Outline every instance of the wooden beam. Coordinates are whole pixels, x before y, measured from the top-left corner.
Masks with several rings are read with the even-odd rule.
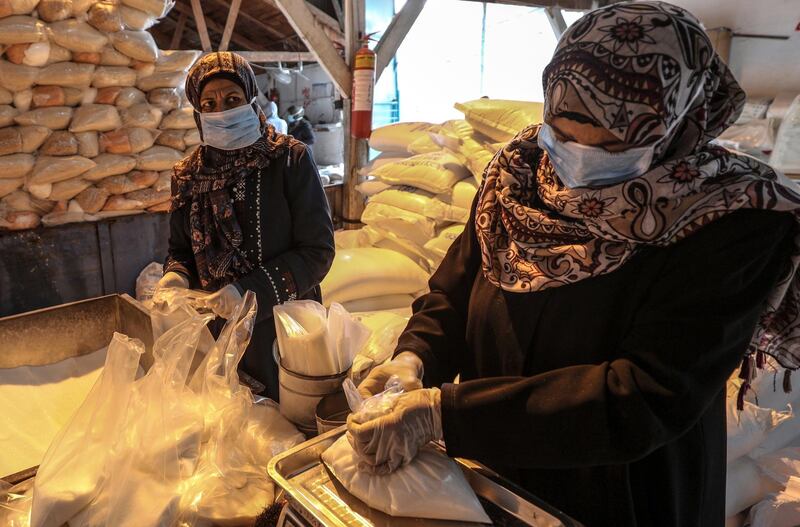
[[[341,29],[338,21],[334,18],[329,15],[325,12],[309,2],[304,2],[313,15],[316,20],[322,25],[334,30],[339,33],[341,33]]]
[[[285,39],[284,35],[272,27],[264,23],[264,22],[250,14],[244,10],[239,10],[239,17],[268,33],[273,39]],[[223,0],[212,0],[217,4],[228,9],[232,8],[230,2]]]
[[[339,23],[339,28],[343,33],[344,27],[344,16],[340,0],[330,0],[333,6],[336,17]]]
[[[218,49],[220,51],[227,51],[240,9],[242,0],[232,0],[232,1]]]
[[[304,0],[276,0],[277,5],[307,47],[311,51],[343,97],[349,98],[352,86],[352,75],[350,69],[340,55],[328,37],[317,29],[314,16]]]
[[[231,37],[231,41],[249,50],[253,51],[264,48],[264,45],[256,43],[234,32]],[[207,28],[209,28],[220,35],[224,32],[224,28],[212,20],[208,19],[207,21]],[[179,13],[192,13],[187,7],[180,3],[176,3],[172,11]],[[206,51],[210,52],[211,50]]]
[[[203,51],[210,52],[212,49],[207,27],[200,0],[191,0],[191,5],[193,13],[195,25],[197,29]]]
[[[566,30],[567,26],[560,7],[546,7],[544,12],[549,22],[557,40],[560,40],[561,36]]]
[[[368,141],[364,139],[356,139],[351,136],[351,99],[344,99],[345,166],[344,185],[342,200],[342,212],[344,228],[354,229],[360,227],[360,220],[365,204],[364,198],[355,188],[360,182],[360,169],[367,164],[369,150]],[[345,36],[347,64],[352,64],[354,56],[360,45],[359,39],[365,33],[364,0],[344,0]]]
[[[401,44],[421,12],[427,0],[407,0],[402,9],[394,16],[375,49],[376,55],[376,83],[382,73],[395,55]]]
[[[185,28],[188,17],[187,13],[181,13],[178,18],[176,27],[172,36],[170,45],[170,49],[179,49]]]
[[[292,52],[270,51],[263,52],[253,51],[237,51],[237,53],[250,62],[261,63],[271,63],[284,62],[288,63],[297,62],[302,62],[307,63],[316,61],[315,56],[310,52]]]

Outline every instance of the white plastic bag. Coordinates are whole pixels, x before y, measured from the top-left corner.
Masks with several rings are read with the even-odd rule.
[[[159,280],[163,277],[163,264],[156,262],[152,262],[143,269],[137,277],[135,289],[136,299],[143,302],[151,300]]]
[[[408,318],[391,312],[376,311],[368,313],[355,313],[354,318],[370,329],[371,335],[354,359],[349,376],[357,386],[365,378],[374,367],[383,363],[390,359],[395,349],[399,337],[408,323]]]

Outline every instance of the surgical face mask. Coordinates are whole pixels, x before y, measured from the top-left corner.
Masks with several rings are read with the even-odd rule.
[[[609,152],[602,148],[584,145],[572,141],[566,142],[559,141],[548,124],[543,123],[539,132],[538,141],[539,146],[546,151],[558,177],[567,188],[590,187],[610,185],[638,177],[647,172],[652,163],[657,145],[668,137],[676,125],[681,122],[698,96],[702,93],[703,83],[702,78],[698,89],[687,103],[685,109],[673,122],[659,141],[647,146],[630,148],[620,152]]]
[[[199,113],[204,144],[223,150],[236,150],[251,145],[262,136],[261,125],[258,115],[252,107],[255,97],[250,103],[220,112]]]

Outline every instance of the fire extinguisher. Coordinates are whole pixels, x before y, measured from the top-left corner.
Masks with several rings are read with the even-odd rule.
[[[354,59],[354,66],[351,105],[351,136],[355,138],[369,139],[372,129],[372,117],[376,66],[376,53],[369,48],[369,35],[363,39],[363,45],[356,53]]]

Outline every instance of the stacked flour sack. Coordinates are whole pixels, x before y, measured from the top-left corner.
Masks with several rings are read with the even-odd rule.
[[[427,279],[438,267],[453,242],[463,231],[486,166],[501,147],[524,127],[541,121],[542,103],[480,99],[455,106],[466,118],[438,124],[419,122],[396,123],[375,130],[370,139],[370,147],[380,152],[360,174],[367,179],[357,188],[368,200],[360,221],[366,225],[361,230],[337,232],[337,255],[331,272],[323,283],[323,299],[327,302],[341,302],[349,311],[367,311],[408,308],[415,297],[425,291]]]
[[[754,527],[787,527],[800,525],[800,420],[795,412],[800,402],[800,390],[791,391],[791,380],[772,358],[767,358],[763,369],[749,368],[757,373],[751,382],[751,388],[744,393],[742,409],[737,409],[743,381],[737,370],[728,382],[727,393],[727,470],[726,505],[727,527],[737,527],[748,524]]]
[[[0,45],[4,46],[0,66],[0,228],[19,230],[135,213],[167,211],[169,207],[171,167],[201,141],[191,111],[182,92],[187,71],[201,53],[194,51],[161,52],[147,30],[173,6],[171,0],[0,0]]]

